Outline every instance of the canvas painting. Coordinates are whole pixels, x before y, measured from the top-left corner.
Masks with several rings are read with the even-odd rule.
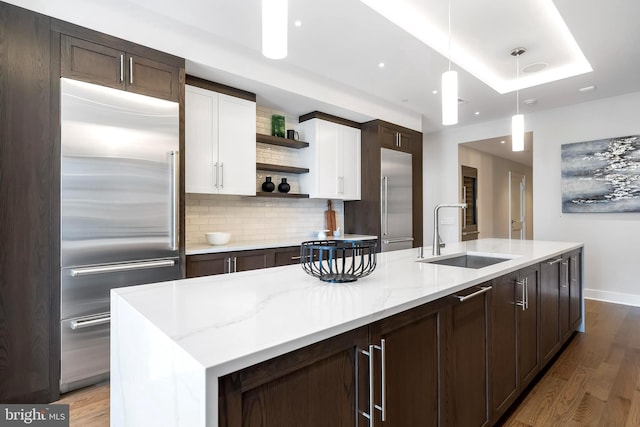
[[[562,203],[562,213],[600,213],[623,212],[640,212],[640,135],[629,136],[583,142],[561,145]]]

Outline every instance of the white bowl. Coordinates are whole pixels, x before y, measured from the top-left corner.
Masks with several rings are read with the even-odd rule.
[[[223,245],[227,244],[230,240],[231,236],[231,234],[226,232],[208,232],[210,233],[205,233],[206,238],[209,244],[214,245]]]

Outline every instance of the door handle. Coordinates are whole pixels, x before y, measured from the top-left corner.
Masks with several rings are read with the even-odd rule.
[[[170,169],[171,182],[170,186],[171,210],[171,218],[170,249],[174,250],[178,250],[178,244],[179,214],[178,210],[179,200],[179,176],[178,172],[179,168],[179,151],[171,151],[167,153],[170,160]]]
[[[388,178],[389,177],[385,176],[381,179],[383,179],[383,191],[384,195],[383,199],[384,221],[384,227],[383,236],[386,236],[388,233]]]
[[[120,82],[124,82],[124,54],[120,54]]]
[[[110,323],[110,312],[107,312],[98,314],[95,315],[87,316],[75,319],[70,322],[70,329],[75,330],[97,326],[104,324]]]
[[[134,80],[133,79],[133,57],[129,57],[129,83],[132,84],[133,84]]]
[[[103,266],[88,267],[74,268],[70,270],[70,275],[74,277],[90,275],[116,272],[137,270],[160,267],[170,267],[175,265],[175,260],[159,260],[157,261],[147,261],[131,263],[115,264]]]
[[[493,286],[489,286],[487,287],[482,287],[477,291],[471,294],[464,296],[456,295],[452,296],[456,298],[461,302],[468,300],[485,293],[491,290]]]
[[[382,242],[385,244],[396,243],[407,242],[411,242],[415,239],[411,237],[406,237],[406,238],[386,239],[385,238]]]
[[[374,411],[377,410],[381,412],[381,417],[382,421],[386,421],[386,370],[385,366],[386,360],[386,344],[385,339],[381,339],[380,346],[371,344],[368,346],[368,350],[360,350],[362,354],[366,355],[369,359],[368,363],[369,367],[369,412],[361,412],[363,416],[369,420],[369,426],[374,427]],[[381,351],[381,405],[375,404],[374,389],[374,359],[373,355],[375,350]]]

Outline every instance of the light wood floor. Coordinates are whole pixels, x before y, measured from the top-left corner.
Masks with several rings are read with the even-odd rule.
[[[515,408],[503,424],[504,427],[534,427],[543,426],[584,427],[588,426],[621,427],[640,426],[640,307],[632,307],[587,300],[585,304],[586,318],[586,333],[577,334],[564,351],[526,396]],[[109,385],[91,387],[64,395],[58,403],[70,403],[71,427],[109,427]]]

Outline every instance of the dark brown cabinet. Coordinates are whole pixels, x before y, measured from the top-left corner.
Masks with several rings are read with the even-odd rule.
[[[492,372],[492,418],[495,420],[502,416],[524,388],[531,382],[538,370],[538,365],[539,356],[537,340],[538,332],[538,311],[539,269],[537,265],[512,273],[493,280],[492,323],[491,338]]]
[[[564,340],[570,336],[580,323],[582,318],[582,308],[581,304],[582,298],[581,273],[581,260],[580,251],[575,251],[563,255],[560,283],[560,302],[559,300],[560,332],[561,338]]]
[[[300,246],[294,246],[290,247],[277,248],[273,250],[273,266],[280,266],[296,264],[300,263]]]
[[[180,93],[181,69],[170,61],[164,62],[127,51],[125,46],[109,46],[62,34],[61,39],[61,75],[65,77],[164,99],[175,101],[179,101]]]
[[[446,324],[444,320],[446,301],[437,301],[394,316],[371,325],[370,330],[370,343],[377,346],[373,350],[375,365],[374,374],[374,403],[384,408],[385,418],[382,422],[382,410],[374,410],[374,424],[392,427],[444,425],[445,384],[446,346],[444,341]],[[384,369],[384,380],[381,374]],[[385,364],[381,366],[383,357]]]
[[[381,125],[379,130],[380,134],[380,141],[381,147],[388,148],[400,151],[411,153],[413,149],[413,145],[417,143],[421,143],[421,141],[416,142],[415,139],[414,133],[405,131],[398,127],[391,125]]]
[[[375,120],[361,124],[361,199],[356,201],[344,201],[344,214],[345,228],[353,233],[379,236],[379,245],[381,233],[381,147],[412,153],[412,189],[413,243],[414,247],[422,246],[423,233],[422,206],[422,133],[379,120]]]
[[[249,250],[247,251],[227,252],[208,254],[187,256],[186,271],[187,278],[238,272],[266,268],[272,266],[271,253],[267,250]]]
[[[559,348],[560,344],[560,281],[562,275],[561,270],[563,258],[559,256],[541,263],[540,300],[540,352],[542,364],[546,364],[554,355]]]
[[[559,309],[562,259],[567,259],[569,291],[567,311],[571,327],[577,327],[581,319],[579,300],[581,284],[580,271],[581,254],[578,250],[520,270],[378,321],[357,329],[228,375],[219,380],[219,421],[221,426],[367,426],[372,413],[374,425],[398,427],[411,426],[458,426],[471,427],[495,425],[546,364],[542,363],[539,345],[545,332],[542,328],[542,282],[549,279],[555,292],[549,292],[555,302],[555,324],[548,326],[556,332],[547,345],[558,348],[566,339],[560,339]]]
[[[367,328],[363,327],[335,337],[228,375],[219,379],[219,417],[218,424],[222,427],[300,427],[350,427],[365,424],[366,420],[358,409],[368,406],[368,365],[360,349],[367,348],[368,336]]]
[[[54,326],[59,322],[59,296],[57,282],[59,275],[59,248],[55,237],[58,232],[57,211],[55,197],[51,194],[58,165],[52,143],[52,130],[56,127],[49,107],[55,100],[51,88],[50,18],[0,1],[0,235],[3,239],[0,256],[0,403],[46,403],[56,399],[58,394],[59,329]]]
[[[448,416],[446,425],[455,426],[470,426],[477,427],[490,425],[491,419],[489,401],[490,379],[490,354],[491,292],[492,288],[491,283],[487,283],[458,293],[450,298],[458,301],[451,304],[447,336],[449,352],[447,356],[448,370],[447,380]]]

